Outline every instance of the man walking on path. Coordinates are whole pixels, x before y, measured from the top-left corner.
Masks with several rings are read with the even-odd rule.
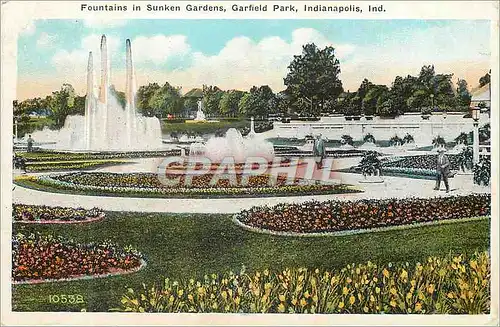
[[[446,188],[446,192],[448,193],[449,192],[449,188],[448,177],[450,170],[450,163],[448,158],[445,154],[446,149],[443,147],[438,149],[438,154],[436,172],[437,173],[436,178],[436,185],[434,189],[434,190],[438,190],[440,189],[441,179],[443,180]]]
[[[323,139],[321,138],[321,134],[318,134],[314,142],[313,149],[313,155],[318,169],[321,169],[323,161],[326,156],[326,151]]]

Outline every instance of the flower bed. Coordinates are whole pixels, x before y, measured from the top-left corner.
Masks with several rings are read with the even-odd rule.
[[[238,273],[229,272],[222,275],[213,274],[200,280],[188,279],[176,281],[167,278],[158,283],[152,283],[135,290],[130,288],[122,295],[120,307],[112,310],[130,312],[187,312],[202,313],[206,312],[239,313],[291,313],[358,314],[375,313],[398,314],[487,314],[490,310],[490,292],[491,267],[489,253],[483,252],[469,255],[430,257],[424,262],[413,265],[406,263],[379,265],[369,262],[365,264],[351,265],[336,271],[321,271],[317,269],[296,268],[279,271],[266,270],[249,273],[242,271]]]
[[[36,152],[16,152],[16,156],[25,158],[27,162],[50,161],[60,161],[83,160],[104,160],[109,159],[132,158],[162,157],[174,156],[178,156],[182,153],[180,149],[173,149],[175,150],[151,151],[116,152],[107,152],[83,153],[79,153],[61,152],[45,150],[40,150]]]
[[[414,198],[402,199],[385,199],[381,200],[367,199],[352,201],[331,201],[321,202],[313,201],[300,204],[280,204],[271,207],[267,206],[254,207],[239,213],[235,218],[244,225],[261,229],[280,232],[305,233],[319,233],[376,228],[389,226],[408,225],[425,222],[489,215],[491,211],[490,206],[491,196],[486,194],[474,194],[465,196],[456,196],[418,199]]]
[[[421,155],[411,156],[397,157],[391,160],[386,160],[383,164],[384,169],[390,167],[394,167],[412,169],[429,170],[433,170],[435,175],[437,163],[437,154],[435,155]],[[451,154],[447,156],[450,162],[450,170],[459,170],[459,162],[458,155]]]
[[[74,279],[86,276],[99,276],[109,274],[119,274],[138,269],[142,263],[142,255],[131,248],[121,249],[107,242],[96,244],[81,244],[59,237],[49,235],[33,234],[29,235],[17,234],[12,238],[12,277],[14,282],[21,283],[35,283],[48,281]]]
[[[104,218],[104,212],[98,208],[93,208],[89,210],[81,208],[57,207],[17,204],[12,204],[12,217],[14,222],[31,223],[63,223],[84,222],[95,221]]]
[[[39,162],[37,161],[28,163],[26,166],[26,170],[29,172],[56,171],[71,170],[82,170],[99,168],[114,165],[126,164],[126,161],[108,160],[98,160],[96,161],[77,161],[55,162]]]
[[[237,175],[237,185],[230,185],[228,179],[221,179],[214,185],[209,184],[214,173],[208,173],[204,175],[194,176],[191,184],[187,186],[183,184],[185,176],[181,174],[180,181],[171,186],[163,185],[156,174],[148,173],[117,173],[79,172],[66,174],[24,177],[33,183],[58,189],[85,192],[96,192],[103,195],[114,194],[137,195],[184,196],[243,196],[247,197],[272,195],[276,196],[294,194],[304,194],[308,195],[317,194],[356,193],[361,191],[344,184],[314,184],[310,182],[303,184],[304,180],[297,179],[290,185],[285,184],[286,178],[278,177],[277,182],[274,186],[268,186],[269,176],[249,176],[249,181],[247,185],[241,183],[242,175]],[[166,175],[166,178],[179,177],[177,174]],[[17,181],[22,182],[22,178]]]

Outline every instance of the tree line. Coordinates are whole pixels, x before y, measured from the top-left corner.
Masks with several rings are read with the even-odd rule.
[[[287,74],[284,79],[285,89],[275,93],[268,85],[254,86],[249,91],[233,90],[224,90],[212,85],[204,85],[199,94],[193,97],[182,97],[181,88],[174,86],[167,82],[163,85],[152,83],[139,87],[136,97],[137,110],[144,115],[165,118],[170,115],[182,116],[197,109],[197,101],[201,98],[205,114],[212,116],[239,117],[266,117],[271,114],[313,116],[318,116],[324,113],[338,113],[346,115],[367,115],[396,116],[407,112],[456,111],[467,111],[471,98],[467,82],[459,79],[453,84],[453,74],[437,74],[433,65],[423,66],[418,76],[397,76],[390,86],[374,84],[365,78],[356,91],[345,91],[339,76],[341,71],[339,61],[335,55],[335,49],[330,46],[321,49],[313,43],[303,46],[302,53],[294,56],[289,65]],[[44,98],[27,99],[21,102],[14,101],[14,117],[20,122],[26,121],[31,113],[45,114],[52,119],[55,129],[62,126],[67,115],[83,115],[85,111],[85,96],[76,95],[73,86],[64,83],[61,89]],[[120,104],[125,105],[125,94],[112,86],[111,91],[117,98]],[[479,79],[480,86],[486,85],[491,78],[488,73]]]

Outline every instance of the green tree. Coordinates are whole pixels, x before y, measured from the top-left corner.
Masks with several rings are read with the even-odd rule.
[[[242,91],[235,90],[231,90],[223,93],[219,105],[219,110],[222,115],[234,117],[238,115],[239,111],[239,103],[241,99],[245,93]]]
[[[369,116],[373,115],[377,112],[377,108],[379,101],[382,96],[387,96],[388,90],[387,86],[383,85],[375,85],[371,84],[364,91],[365,93],[363,97],[362,104],[362,109],[364,114]]]
[[[464,106],[468,109],[469,106],[471,101],[471,95],[468,89],[468,85],[466,81],[462,79],[458,79],[457,86],[457,93],[458,101],[459,105]]]
[[[338,60],[335,56],[335,48],[328,46],[321,50],[313,43],[303,45],[302,54],[295,56],[288,67],[289,71],[283,82],[287,88],[287,93],[294,98],[291,102],[295,105],[306,102],[309,106],[298,108],[313,115],[319,114],[322,110],[327,100],[335,100],[343,91],[341,79],[339,79],[340,69],[340,65]]]
[[[157,114],[150,105],[150,100],[153,96],[156,91],[161,88],[157,83],[149,83],[148,85],[142,86],[138,89],[136,96],[136,105],[138,112],[145,116],[151,117]]]
[[[53,92],[48,104],[49,110],[49,117],[53,118],[55,128],[61,128],[64,124],[65,120],[68,115],[72,114],[75,101],[75,92],[73,87],[69,84],[63,84],[60,90]]]
[[[177,114],[181,112],[183,107],[183,102],[180,93],[180,89],[171,86],[167,81],[163,86],[155,91],[149,101],[148,105],[153,111],[155,116],[161,119],[169,114]]]
[[[224,93],[223,91],[216,86],[211,86],[203,85],[203,100],[202,98],[203,103],[204,113],[212,115],[216,115],[220,114],[219,110],[220,104],[221,99]]]
[[[248,117],[253,116],[262,118],[267,117],[269,113],[274,112],[276,107],[276,101],[275,96],[270,87],[266,85],[258,87],[253,86],[248,94],[248,97],[244,96],[240,101],[240,112]],[[245,100],[242,102],[243,98]]]
[[[487,84],[490,83],[491,79],[491,70],[479,79],[479,86],[482,87]]]

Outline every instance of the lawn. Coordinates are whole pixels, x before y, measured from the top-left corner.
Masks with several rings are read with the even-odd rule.
[[[250,122],[246,120],[240,120],[234,119],[234,120],[214,122],[187,123],[176,123],[162,122],[162,133],[168,136],[172,133],[176,133],[180,136],[184,134],[188,134],[191,133],[203,135],[204,134],[212,134],[222,130],[226,130],[230,128],[234,128],[239,129],[246,127],[250,127]]]
[[[487,250],[489,246],[489,219],[414,229],[338,237],[294,238],[264,235],[245,231],[233,224],[230,215],[122,213],[107,211],[107,218],[100,222],[76,226],[14,226],[14,231],[51,233],[68,237],[80,242],[109,240],[121,246],[132,245],[145,255],[148,265],[142,270],[134,274],[94,280],[13,286],[13,311],[105,311],[118,306],[121,296],[127,287],[139,288],[142,283],[150,284],[164,276],[172,279],[185,278],[201,278],[206,274],[230,270],[239,271],[244,264],[247,271],[266,268],[277,269],[285,267],[314,267],[326,269],[340,268],[350,263],[365,263],[369,261],[381,264],[392,262],[407,262],[414,263],[432,255],[470,253]],[[49,304],[49,295],[78,294],[83,295],[84,304]]]

